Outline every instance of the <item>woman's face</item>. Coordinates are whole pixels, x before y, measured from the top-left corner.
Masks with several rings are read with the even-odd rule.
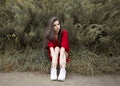
[[[60,29],[60,22],[57,20],[53,22],[53,28],[56,33],[58,33]]]

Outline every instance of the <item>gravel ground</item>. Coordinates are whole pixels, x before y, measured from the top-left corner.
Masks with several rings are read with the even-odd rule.
[[[28,72],[23,72],[21,73],[17,72],[13,72],[11,73],[0,73],[0,86],[120,86],[120,75],[104,75],[90,76],[86,76],[75,74],[67,74],[67,78],[64,82],[56,81],[51,81],[49,77],[49,74],[34,73]]]

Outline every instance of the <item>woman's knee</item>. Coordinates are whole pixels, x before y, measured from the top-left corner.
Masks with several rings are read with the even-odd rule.
[[[59,52],[60,50],[60,48],[59,47],[55,47],[55,51]]]

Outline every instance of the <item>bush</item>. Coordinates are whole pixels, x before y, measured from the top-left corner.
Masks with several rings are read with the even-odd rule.
[[[120,71],[120,61],[119,63],[120,57],[120,34],[120,19],[119,21],[120,15],[120,1],[118,0],[61,0],[60,1],[56,0],[3,0],[1,1],[0,2],[0,11],[1,9],[0,16],[0,51],[1,55],[0,62],[0,70],[3,71],[15,71],[13,70],[22,71],[34,71],[43,70],[41,69],[48,71],[49,64],[46,58],[46,60],[41,58],[45,57],[41,54],[37,55],[42,51],[43,47],[43,42],[44,30],[46,27],[48,19],[53,16],[59,16],[62,21],[62,26],[68,30],[69,34],[69,38],[71,49],[70,57],[72,58],[72,62],[68,65],[68,70],[71,71],[77,72],[83,74],[109,73],[119,73]]]

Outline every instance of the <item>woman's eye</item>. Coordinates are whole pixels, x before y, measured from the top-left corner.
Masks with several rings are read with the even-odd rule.
[[[52,25],[55,27],[57,25]]]

